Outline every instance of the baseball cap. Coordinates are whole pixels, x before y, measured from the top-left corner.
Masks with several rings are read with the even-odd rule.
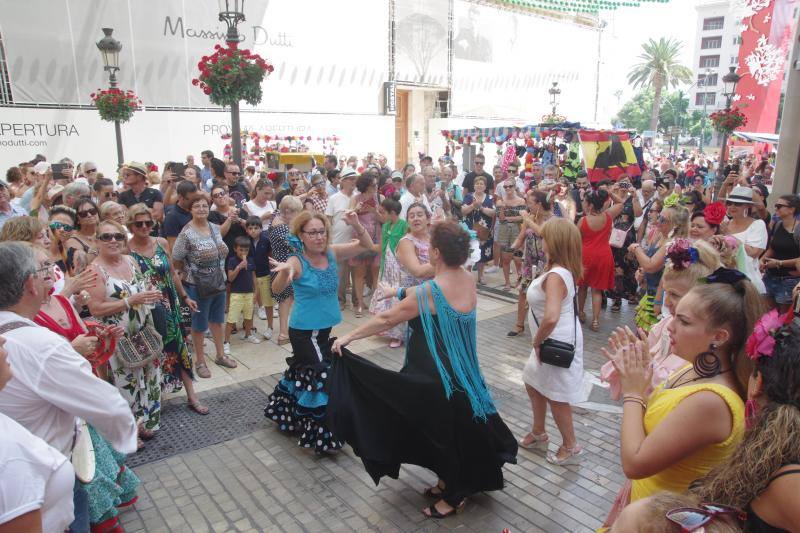
[[[403,173],[400,171],[393,171],[391,175],[391,180],[394,181],[402,180],[403,178]]]

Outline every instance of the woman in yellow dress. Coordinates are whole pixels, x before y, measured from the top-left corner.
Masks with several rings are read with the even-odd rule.
[[[613,362],[620,375],[623,395],[623,416],[621,428],[621,465],[627,477],[633,481],[630,502],[661,491],[684,492],[693,481],[704,476],[712,467],[726,460],[742,438],[744,429],[744,402],[752,362],[744,355],[744,344],[762,310],[759,293],[745,275],[738,271],[720,268],[707,278],[707,283],[695,287],[680,301],[669,330],[673,353],[685,359],[688,364],[673,373],[646,398],[643,393],[650,385],[651,369],[647,344],[628,330],[626,335],[614,334],[610,351],[602,350]]]

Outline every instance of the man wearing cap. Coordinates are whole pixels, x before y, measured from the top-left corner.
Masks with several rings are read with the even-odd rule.
[[[130,162],[123,165],[122,169],[123,181],[126,190],[119,194],[118,202],[128,208],[139,203],[143,203],[151,209],[152,216],[154,221],[159,222],[163,221],[164,207],[162,193],[158,190],[150,187],[147,178],[148,173],[145,165],[135,162]],[[153,227],[153,235],[157,235],[157,228]]]
[[[356,180],[358,176],[355,170],[346,166],[341,173],[341,190],[329,197],[325,213],[331,223],[331,238],[332,244],[347,244],[353,237],[352,227],[345,223],[344,215],[350,208]],[[345,309],[346,301],[346,293],[350,276],[350,269],[348,261],[337,261],[339,276],[338,297],[341,309]],[[351,298],[354,305],[356,299]]]
[[[24,216],[28,214],[26,210],[21,207],[16,205],[12,205],[11,200],[11,195],[8,183],[4,180],[0,180],[0,229],[8,219],[19,216]]]

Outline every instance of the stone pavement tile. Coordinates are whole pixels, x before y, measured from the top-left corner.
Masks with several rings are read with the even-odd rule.
[[[296,439],[276,432],[274,425],[265,419],[263,427],[236,439],[135,468],[142,481],[139,504],[122,518],[127,531],[160,530],[181,531],[465,531],[498,532],[507,526],[513,531],[591,531],[602,523],[624,478],[619,467],[619,414],[576,406],[574,418],[577,437],[587,451],[581,466],[559,467],[546,463],[543,453],[520,450],[518,464],[505,467],[506,489],[472,496],[463,513],[438,523],[424,518],[419,511],[429,503],[420,492],[435,481],[435,476],[420,467],[402,467],[399,480],[385,479],[376,487],[350,449],[322,458],[296,447]],[[496,308],[509,311],[479,320],[478,350],[484,372],[501,415],[518,438],[531,429],[530,404],[520,376],[531,351],[529,333],[512,339],[505,335],[515,319],[515,306],[506,303]],[[598,352],[612,326],[633,316],[625,306],[619,315],[603,314],[600,333],[585,331],[585,371],[596,374],[604,360]],[[371,339],[373,348],[358,348],[362,355],[383,366],[396,369],[402,365],[403,350],[388,350],[385,339]],[[246,382],[270,393],[277,380],[276,374],[253,379]],[[546,425],[553,450],[561,440],[550,416]],[[267,351],[279,359],[284,347],[264,346]],[[245,384],[245,377],[238,372],[224,375]],[[356,320],[351,318],[342,328],[352,327]],[[257,351],[245,357],[259,357]]]

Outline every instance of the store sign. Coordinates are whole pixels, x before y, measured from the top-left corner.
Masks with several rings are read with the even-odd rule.
[[[384,82],[384,115],[396,115],[396,86],[394,82],[388,81],[390,82]]]

